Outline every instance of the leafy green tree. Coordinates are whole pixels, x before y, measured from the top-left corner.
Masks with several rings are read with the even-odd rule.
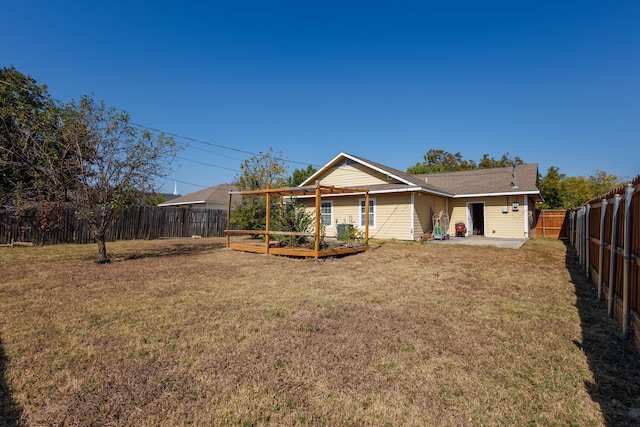
[[[541,194],[545,201],[539,204],[536,208],[543,209],[570,209],[580,206],[589,200],[598,196],[605,194],[620,184],[617,176],[608,174],[602,171],[596,171],[596,173],[587,177],[580,176],[574,177],[569,177],[559,172],[559,168],[552,166],[548,170],[546,175],[541,178],[539,184]]]
[[[447,172],[461,171],[490,168],[507,167],[524,163],[520,157],[511,158],[508,153],[503,154],[501,158],[497,160],[485,153],[479,163],[472,160],[464,160],[460,152],[453,154],[440,149],[430,149],[424,156],[424,161],[417,163],[407,169],[407,173],[414,174],[425,174]]]
[[[236,177],[234,184],[241,190],[249,190],[264,189],[268,186],[272,188],[285,186],[287,182],[287,171],[284,158],[282,152],[274,153],[273,149],[269,148],[268,152],[259,152],[259,154],[243,161],[240,166],[241,174]]]
[[[504,167],[511,167],[509,166],[524,164],[520,157],[510,158],[508,152],[503,154],[501,158],[497,160],[487,154],[483,154],[483,157],[478,164],[478,168],[481,169],[495,168]]]
[[[32,78],[23,74],[12,67],[0,69],[0,204],[17,210],[27,207],[36,200],[50,202],[61,202],[65,200],[69,189],[73,186],[75,179],[75,171],[71,170],[68,163],[69,149],[60,142],[59,107],[52,101],[45,84],[39,84]]]
[[[615,175],[610,175],[603,171],[596,170],[594,175],[592,175],[587,178],[591,192],[593,198],[594,197],[605,194],[621,184],[619,177]]]
[[[574,208],[583,204],[590,199],[596,196],[590,187],[588,179],[582,176],[577,176],[575,177],[571,176],[564,179],[561,185],[563,192],[563,200],[561,208],[566,209]]]
[[[407,169],[407,173],[416,174],[436,173],[469,170],[475,169],[477,167],[474,161],[463,160],[462,155],[458,152],[454,154],[448,152],[440,149],[430,149],[424,156],[424,161],[421,163],[417,163],[413,166]]]
[[[298,186],[315,173],[317,172],[317,169],[311,165],[308,165],[306,169],[295,169],[292,174],[288,179],[287,185],[290,187],[294,187]]]
[[[563,185],[566,175],[559,172],[559,167],[551,166],[548,170],[546,175],[539,180],[539,188],[542,196],[545,201],[541,203],[538,207],[542,209],[560,209],[564,208],[565,201],[566,197]]]
[[[262,152],[244,161],[240,166],[241,174],[236,177],[233,183],[242,191],[281,187],[285,186],[287,182],[287,171],[282,153],[274,153],[272,147],[266,152]],[[266,223],[266,196],[243,195],[240,202],[235,202],[231,217],[231,221],[236,228],[247,230],[264,230]]]

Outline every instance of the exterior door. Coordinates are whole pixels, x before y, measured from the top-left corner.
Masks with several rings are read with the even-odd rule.
[[[485,235],[485,217],[484,213],[485,209],[485,205],[483,201],[478,203],[467,203],[467,235]]]

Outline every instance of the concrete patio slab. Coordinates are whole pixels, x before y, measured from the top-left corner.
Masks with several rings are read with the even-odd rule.
[[[450,237],[449,239],[441,240],[429,240],[430,243],[441,244],[455,244],[479,246],[493,246],[503,248],[518,249],[529,239],[504,238],[500,238],[480,236],[471,236],[467,237]]]

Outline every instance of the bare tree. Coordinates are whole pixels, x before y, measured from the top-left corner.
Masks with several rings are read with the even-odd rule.
[[[154,136],[148,130],[141,130],[131,125],[129,115],[112,107],[107,107],[103,101],[97,102],[88,97],[82,97],[78,103],[70,102],[63,110],[61,117],[63,128],[62,139],[73,159],[72,169],[77,173],[77,187],[72,197],[72,203],[80,217],[86,219],[98,245],[99,262],[108,262],[109,258],[106,249],[106,234],[126,208],[141,201],[143,196],[154,190],[153,183],[168,171],[171,162],[179,149],[173,139],[162,134]]]

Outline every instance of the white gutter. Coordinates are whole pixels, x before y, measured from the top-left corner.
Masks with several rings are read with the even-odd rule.
[[[510,192],[488,193],[465,194],[459,195],[454,195],[450,197],[454,198],[461,198],[484,197],[507,196],[530,195],[541,195],[540,192],[523,191],[519,192]]]

